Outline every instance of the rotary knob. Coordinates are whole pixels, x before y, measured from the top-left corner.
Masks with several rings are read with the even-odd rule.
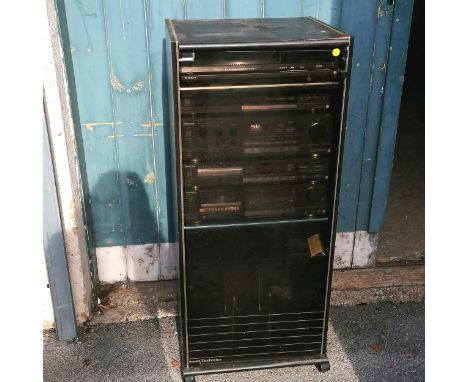
[[[315,203],[321,200],[321,194],[319,190],[314,186],[311,186],[307,189],[306,194],[306,199],[310,204]]]
[[[230,127],[229,130],[229,134],[231,137],[235,137],[237,135],[238,131],[237,132],[237,127]]]
[[[206,128],[204,127],[203,127],[198,130],[198,133],[201,138],[205,138],[207,136],[208,132]]]
[[[316,122],[312,124],[312,126],[308,128],[309,139],[314,143],[318,142],[320,138],[320,131],[321,123],[317,122]]]

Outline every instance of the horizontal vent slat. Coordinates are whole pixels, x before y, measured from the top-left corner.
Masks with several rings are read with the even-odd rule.
[[[199,336],[220,335],[230,335],[234,333],[263,333],[267,332],[284,331],[305,330],[318,329],[322,330],[322,326],[307,326],[309,327],[290,328],[292,329],[284,328],[270,329],[254,330],[240,331],[234,332],[236,331],[225,332],[203,333],[197,333],[193,334],[189,332],[189,336],[194,337]]]
[[[242,318],[259,317],[269,317],[282,316],[301,315],[318,314],[322,314],[325,312],[322,310],[318,311],[314,311],[296,312],[274,313],[272,313],[268,315],[263,314],[245,315],[237,315],[227,316],[213,317],[191,318],[188,320],[191,321],[207,320],[222,319]]]
[[[194,326],[189,326],[189,329],[193,329],[214,328],[221,327],[240,326],[257,325],[280,324],[291,323],[302,322],[319,321],[323,321],[323,318],[318,318],[314,319],[306,319],[296,320],[282,321],[260,322],[238,323],[233,323],[216,325]]]
[[[192,354],[198,352],[204,352],[217,351],[237,349],[244,349],[261,348],[276,347],[280,347],[280,348],[292,346],[309,345],[320,345],[322,341],[318,341],[314,342],[303,342],[293,343],[271,344],[253,345],[245,346],[223,347],[208,348],[198,349],[191,349],[189,350],[190,354]]]
[[[299,351],[295,350],[287,351],[259,352],[251,353],[235,354],[231,354],[227,356],[230,358],[240,357],[259,356],[271,356],[283,354],[290,354],[295,353],[299,355],[304,355],[307,353],[320,354],[321,349],[319,348],[314,348],[304,349]],[[207,357],[200,357],[196,358],[190,357],[188,362],[198,361],[202,360]],[[226,356],[221,354],[222,355],[215,355],[209,357],[217,357],[222,358]]]
[[[265,340],[288,339],[296,338],[313,337],[318,337],[322,335],[320,334],[312,334],[310,335],[300,335],[292,336],[270,337],[250,338],[246,338],[234,340],[218,340],[206,341],[190,342],[189,340],[189,345],[197,345],[215,343],[237,342],[259,341]]]

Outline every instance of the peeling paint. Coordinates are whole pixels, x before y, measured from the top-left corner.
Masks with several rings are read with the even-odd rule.
[[[119,204],[120,200],[119,202],[119,196],[117,196],[113,198],[108,200],[107,202],[108,202],[107,206],[110,208],[114,204]]]
[[[138,92],[142,90],[144,85],[143,81],[139,81],[132,87],[132,91],[134,92]],[[127,91],[128,93],[128,90]]]
[[[143,127],[151,127],[162,126],[162,123],[158,123],[154,122],[155,123],[144,123],[140,125]]]
[[[131,186],[137,187],[138,185],[133,179],[127,178],[127,181],[126,179],[128,186],[133,187]]]
[[[148,256],[153,257],[152,253],[154,250],[155,245],[154,244],[150,244],[145,247],[145,252],[143,253],[150,255]]]
[[[87,122],[89,123],[80,124],[83,126],[87,129],[91,131],[93,131],[95,127],[100,126],[112,126],[115,124],[112,122]],[[120,125],[124,123],[122,122],[115,122],[116,125]]]
[[[378,233],[371,233],[364,231],[357,231],[355,234],[355,238],[353,251],[352,268],[362,268],[375,266],[376,257],[378,241]]]
[[[144,183],[149,184],[154,183],[155,177],[155,176],[154,172],[151,172],[147,174],[144,179]]]
[[[351,268],[354,242],[354,232],[347,232],[343,233],[336,233],[335,249],[334,266],[333,264],[334,269],[340,269]]]
[[[150,133],[145,133],[147,134],[135,134],[132,136],[137,137],[150,137],[154,136]]]
[[[390,8],[384,8],[382,4],[380,4],[377,11],[378,12],[377,17],[378,15],[378,18],[388,15],[393,10]]]
[[[73,45],[70,45],[70,49],[69,47],[71,53],[75,52],[76,49],[75,48]]]
[[[125,87],[119,80],[112,71],[111,73],[111,85],[113,89],[119,92],[124,92],[126,88]]]
[[[134,85],[130,87],[126,87],[117,77],[112,70],[111,75],[111,85],[114,90],[120,93],[126,92],[128,94],[140,92],[143,88],[144,86],[144,82],[140,80],[141,81],[136,81]]]
[[[109,140],[110,139],[122,137],[125,135],[121,134],[117,134],[113,135],[115,134],[112,134],[108,135]]]

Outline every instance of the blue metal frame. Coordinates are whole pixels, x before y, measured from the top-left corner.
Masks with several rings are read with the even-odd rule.
[[[55,178],[50,148],[49,139],[46,121],[44,116],[43,131],[43,207],[44,211],[43,218],[43,243],[49,283],[54,313],[54,317],[57,335],[59,340],[73,340],[76,336],[76,330],[75,315],[67,263],[60,212],[56,190]]]

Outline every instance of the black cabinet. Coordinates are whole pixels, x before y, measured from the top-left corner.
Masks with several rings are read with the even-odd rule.
[[[167,21],[166,53],[170,82],[170,116],[173,150],[174,188],[177,192],[180,278],[180,340],[183,375],[188,380],[198,374],[315,363],[322,372],[329,368],[326,353],[326,338],[337,207],[337,188],[339,177],[352,40],[350,36],[311,18],[237,20]]]

